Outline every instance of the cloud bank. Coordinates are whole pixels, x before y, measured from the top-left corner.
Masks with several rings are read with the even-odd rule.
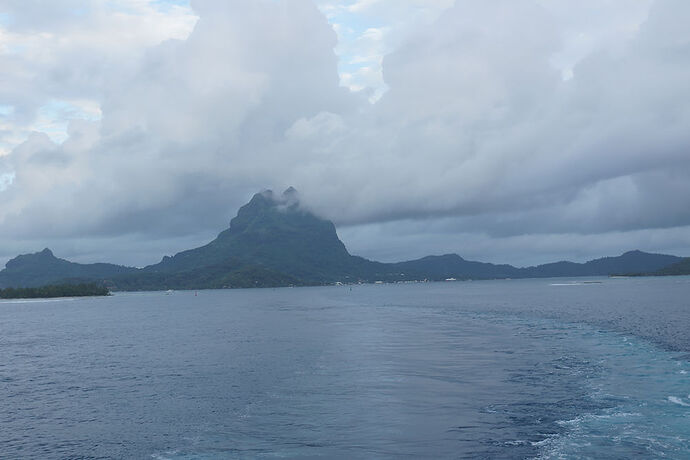
[[[34,127],[47,107],[75,107],[63,140],[40,130],[0,154],[0,252],[4,257],[50,245],[79,260],[107,260],[139,265],[153,262],[166,253],[200,243],[224,227],[238,206],[261,188],[294,185],[312,210],[335,221],[353,253],[392,261],[445,251],[487,260],[522,264],[561,258],[580,259],[635,248],[690,254],[690,76],[690,5],[679,0],[625,2],[461,1],[440,5],[431,22],[406,28],[380,63],[386,90],[371,104],[371,90],[354,91],[343,85],[337,56],[338,36],[323,9],[309,1],[198,1],[187,10],[180,6],[155,7],[145,1],[127,0],[113,9],[113,2],[56,2],[43,11],[24,2],[1,3],[0,62],[4,82],[0,89],[0,134],[8,145],[22,128]],[[387,7],[384,1],[343,4],[349,13]],[[389,5],[392,28],[403,13]],[[116,30],[125,40],[109,38]]]

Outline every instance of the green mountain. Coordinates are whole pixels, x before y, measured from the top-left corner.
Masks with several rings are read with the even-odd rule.
[[[322,219],[301,208],[294,189],[290,188],[279,196],[269,190],[257,194],[245,205],[241,207],[236,217],[231,220],[229,228],[219,234],[217,238],[202,247],[181,252],[171,257],[164,257],[160,263],[144,268],[144,272],[161,274],[187,272],[211,266],[252,266],[286,274],[309,283],[320,283],[338,280],[356,280],[363,274],[370,274],[385,265],[350,255],[342,242],[338,238],[334,224],[330,221]]]
[[[71,282],[100,281],[112,289],[123,290],[194,289],[213,288],[260,287],[358,282],[422,280],[514,278],[605,275],[629,273],[652,273],[682,261],[680,257],[631,251],[616,257],[605,257],[584,263],[560,262],[524,268],[465,260],[457,254],[449,254],[396,263],[381,263],[351,255],[338,237],[333,223],[318,217],[302,206],[294,189],[290,188],[280,195],[267,191],[256,194],[247,204],[241,207],[226,229],[207,245],[181,252],[171,257],[166,256],[159,263],[139,269],[108,264],[79,264],[56,258],[48,248],[36,254],[23,255],[11,260],[0,274],[0,287],[22,287]]]

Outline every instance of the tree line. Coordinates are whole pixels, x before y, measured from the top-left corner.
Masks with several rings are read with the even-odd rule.
[[[95,296],[107,296],[110,292],[105,286],[95,283],[85,283],[81,284],[71,284],[49,285],[38,287],[6,288],[0,290],[0,299],[36,298],[72,297]]]

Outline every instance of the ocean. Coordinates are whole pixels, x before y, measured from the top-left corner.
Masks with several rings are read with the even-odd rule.
[[[658,278],[570,278],[236,290],[121,293],[105,298],[0,301],[0,458],[119,458],[164,459],[278,458],[500,458],[569,459],[690,458],[690,277]]]

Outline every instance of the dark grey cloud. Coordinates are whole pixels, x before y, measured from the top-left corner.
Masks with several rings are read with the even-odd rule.
[[[259,189],[297,186],[308,208],[335,221],[354,252],[390,260],[453,251],[479,259],[517,263],[543,262],[549,258],[579,258],[637,248],[690,253],[690,207],[684,198],[690,191],[690,34],[690,5],[682,1],[636,2],[634,9],[647,11],[647,19],[631,26],[623,3],[605,3],[611,21],[584,31],[595,37],[586,47],[573,38],[596,4],[558,2],[458,1],[431,26],[419,29],[383,60],[383,75],[389,90],[372,106],[365,92],[355,94],[340,86],[334,49],[338,37],[311,1],[193,2],[199,19],[190,37],[136,50],[136,59],[118,68],[122,55],[78,58],[83,46],[63,49],[53,69],[38,86],[45,98],[58,93],[76,96],[80,88],[101,102],[101,121],[72,121],[68,140],[59,146],[38,133],[0,159],[0,171],[14,171],[14,182],[1,193],[0,234],[5,242],[0,253],[11,254],[14,249],[52,244],[81,258],[110,259],[141,265],[206,238],[223,228],[237,208]],[[28,83],[17,80],[15,106],[33,107]],[[108,246],[100,252],[93,247],[95,240]],[[171,243],[164,253],[154,241]],[[121,248],[140,248],[135,255]],[[36,21],[37,31],[48,26]]]

